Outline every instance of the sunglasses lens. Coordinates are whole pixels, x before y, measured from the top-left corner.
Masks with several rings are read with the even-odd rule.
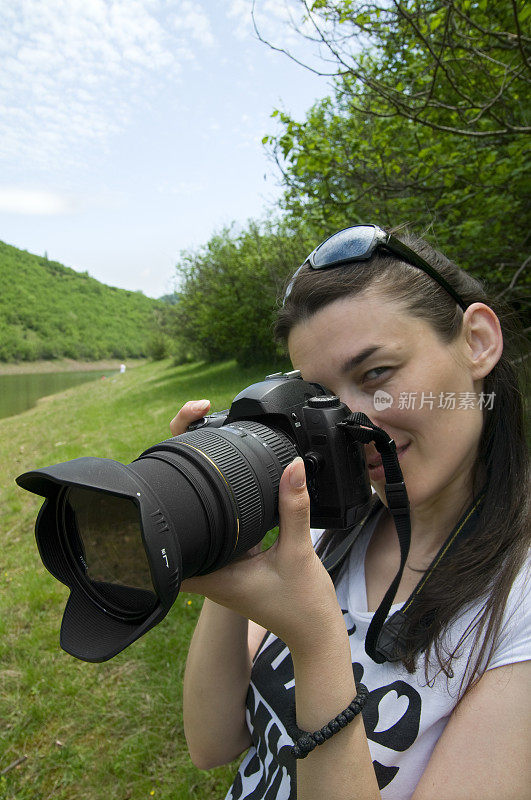
[[[362,225],[348,228],[333,235],[319,246],[312,255],[311,263],[314,268],[320,268],[330,266],[344,261],[368,258],[372,255],[376,241],[376,227],[371,225]]]

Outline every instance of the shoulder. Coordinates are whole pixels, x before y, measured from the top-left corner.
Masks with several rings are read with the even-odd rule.
[[[496,642],[494,646],[493,655],[488,665],[489,669],[531,659],[531,550],[530,550],[514,581],[508,596]]]

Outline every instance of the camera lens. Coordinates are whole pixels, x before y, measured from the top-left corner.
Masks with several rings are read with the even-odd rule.
[[[20,486],[45,497],[36,525],[36,537],[42,560],[52,574],[72,589],[61,625],[61,644],[66,651],[90,662],[110,659],[161,620],[168,613],[185,578],[218,570],[257,544],[278,521],[278,489],[283,470],[298,453],[293,441],[281,431],[251,420],[240,420],[217,428],[206,426],[153,445],[129,465],[106,459],[87,457],[30,472],[16,478]]]
[[[217,570],[257,544],[278,520],[278,487],[283,470],[297,454],[294,444],[281,432],[254,421],[244,420],[217,428],[204,427],[167,440],[145,451],[129,468],[154,489],[169,518],[179,521],[178,536],[182,560],[182,578]]]
[[[152,611],[157,603],[143,541],[139,510],[133,500],[107,493],[79,487],[69,487],[64,493],[62,507],[62,533],[65,544],[83,582],[104,608],[122,615],[144,616]]]

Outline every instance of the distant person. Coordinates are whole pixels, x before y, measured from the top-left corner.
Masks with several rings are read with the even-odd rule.
[[[125,373],[126,369],[126,365],[122,363],[120,366],[120,373]]]
[[[400,555],[394,521],[387,507],[383,462],[373,444],[364,445],[374,495],[372,507],[351,550],[330,576],[319,559],[345,538],[345,531],[310,531],[304,463],[298,458],[285,469],[279,488],[280,537],[266,553],[259,549],[213,573],[184,580],[182,588],[206,597],[190,647],[184,679],[184,729],[193,762],[203,770],[230,762],[247,750],[226,800],[333,800],[387,798],[391,800],[519,800],[530,796],[530,687],[531,623],[529,608],[529,478],[521,395],[502,332],[507,330],[480,283],[421,240],[402,234],[396,240],[373,226],[355,226],[334,235],[316,249],[293,276],[277,318],[276,331],[305,380],[322,383],[354,411],[361,411],[395,440],[411,510],[411,547],[390,614],[402,609],[404,622],[387,661],[373,656],[366,635],[371,621],[398,570]],[[186,403],[170,425],[175,436],[208,410]]]

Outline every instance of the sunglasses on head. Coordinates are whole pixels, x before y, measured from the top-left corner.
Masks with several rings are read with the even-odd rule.
[[[283,301],[284,305],[290,295],[296,278],[302,268],[307,265],[315,270],[331,268],[358,261],[369,260],[377,248],[384,248],[405,262],[420,269],[434,279],[456,302],[465,312],[467,304],[445,279],[435,269],[416,253],[391,234],[387,233],[376,225],[357,225],[342,230],[332,235],[317,247],[294,273],[286,290]]]

